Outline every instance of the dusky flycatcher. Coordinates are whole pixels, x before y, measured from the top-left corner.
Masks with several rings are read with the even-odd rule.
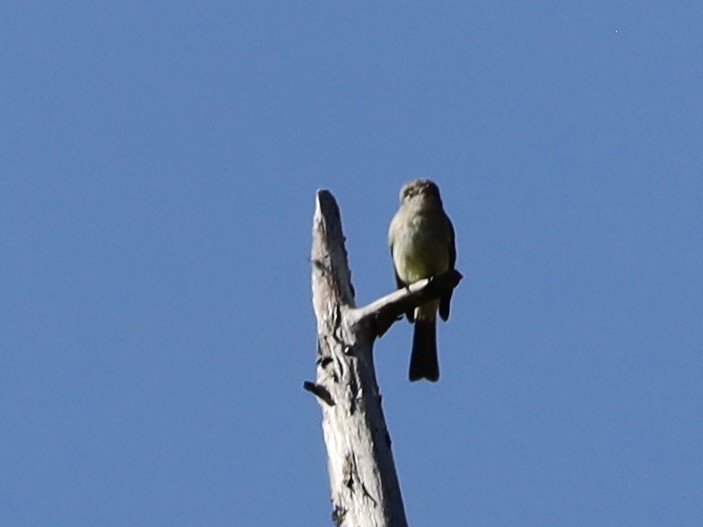
[[[400,190],[400,206],[390,224],[388,236],[397,287],[402,288],[419,280],[441,274],[455,267],[456,255],[454,229],[443,208],[438,186],[429,179],[416,179],[405,184]],[[436,312],[444,320],[448,320],[452,291],[444,296],[422,305],[406,313],[408,320],[415,325],[409,372],[410,382],[425,378],[433,382],[439,379],[439,370],[436,339]]]

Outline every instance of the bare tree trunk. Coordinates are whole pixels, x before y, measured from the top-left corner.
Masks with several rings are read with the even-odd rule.
[[[383,334],[394,321],[411,306],[416,306],[455,287],[462,276],[455,270],[430,280],[423,280],[388,295],[363,308],[356,308],[338,206],[328,191],[318,191],[313,222],[312,267],[313,305],[317,320],[317,377],[315,383],[306,382],[303,387],[316,395],[323,412],[322,428],[328,455],[328,466],[333,506],[332,518],[337,527],[406,527],[407,523],[391,450],[391,443],[384,417],[372,359],[372,347],[375,337]]]

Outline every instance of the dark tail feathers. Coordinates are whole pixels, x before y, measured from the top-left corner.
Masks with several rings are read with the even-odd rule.
[[[436,339],[436,317],[431,319],[416,319],[414,325],[414,330],[412,351],[410,363],[409,376],[410,381],[415,381],[425,378],[435,383],[439,378],[439,370]]]

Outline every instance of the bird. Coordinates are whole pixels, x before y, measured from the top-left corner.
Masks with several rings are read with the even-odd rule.
[[[400,191],[400,206],[390,222],[388,240],[397,288],[403,288],[419,280],[439,275],[455,268],[456,252],[454,227],[444,210],[437,184],[428,179],[414,179],[403,185]],[[439,378],[439,368],[436,338],[436,313],[446,322],[449,316],[452,290],[445,295],[410,310],[406,314],[409,321],[414,324],[414,331],[409,370],[409,381],[425,379],[435,383]]]

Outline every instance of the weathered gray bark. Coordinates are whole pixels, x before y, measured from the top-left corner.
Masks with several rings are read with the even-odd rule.
[[[453,270],[435,279],[421,281],[384,297],[363,308],[356,309],[338,207],[332,195],[326,191],[318,191],[313,222],[312,267],[313,305],[317,320],[317,377],[315,383],[305,382],[305,388],[316,395],[323,412],[322,428],[328,455],[328,466],[333,506],[332,518],[337,527],[407,527],[403,504],[391,450],[391,443],[384,417],[372,359],[372,347],[375,337],[384,333],[393,322],[411,306],[416,306],[456,286],[462,276]]]

